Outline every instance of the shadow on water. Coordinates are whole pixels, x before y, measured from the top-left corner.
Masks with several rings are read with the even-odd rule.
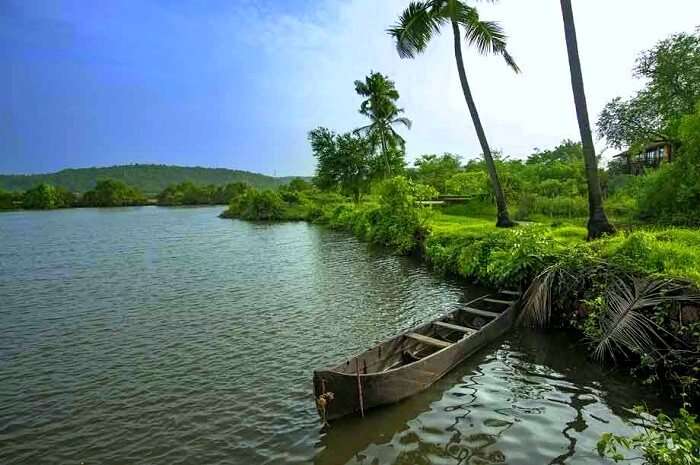
[[[365,419],[351,418],[336,421],[330,430],[321,437],[314,463],[318,465],[337,464],[410,464],[433,463],[464,464],[533,463],[552,464],[577,463],[600,463],[601,459],[593,451],[598,437],[605,431],[629,432],[634,415],[629,409],[631,399],[658,407],[665,407],[648,391],[630,383],[629,379],[609,372],[588,360],[582,347],[566,332],[538,332],[519,329],[482,350],[428,390],[401,403],[370,412]]]

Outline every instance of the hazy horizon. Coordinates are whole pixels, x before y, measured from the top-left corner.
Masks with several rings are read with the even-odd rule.
[[[404,130],[409,164],[422,153],[456,152],[466,160],[481,153],[458,83],[449,34],[443,34],[416,60],[400,60],[386,31],[407,4],[406,0],[308,0],[212,1],[204,5],[193,0],[173,4],[160,0],[128,0],[107,4],[61,0],[53,3],[9,0],[0,4],[0,46],[7,54],[0,64],[0,104],[7,109],[0,117],[0,174],[41,174],[72,168],[134,164],[157,164],[227,168],[278,176],[311,176],[315,165],[305,134],[318,125],[345,132],[363,124],[353,83],[373,70],[382,72],[395,81],[407,116],[415,122],[411,131]],[[497,58],[464,53],[468,76],[491,146],[515,158],[529,154],[534,147],[549,148],[566,138],[579,140],[572,98],[559,1],[538,1],[539,8],[512,0],[503,0],[496,5],[478,3],[483,19],[500,21],[510,37],[509,48],[524,72],[516,76]],[[693,30],[700,15],[700,2],[672,0],[662,6],[649,0],[591,1],[573,1],[590,117],[593,124],[604,104],[617,95],[628,96],[642,85],[630,74],[638,53],[673,33]],[[599,152],[606,146],[603,140],[597,143]]]

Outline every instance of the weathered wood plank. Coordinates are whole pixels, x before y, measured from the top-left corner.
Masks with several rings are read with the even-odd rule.
[[[410,338],[425,344],[431,345],[442,348],[449,347],[452,343],[434,338],[420,334],[416,333],[409,333],[405,335]]]
[[[469,334],[476,332],[476,330],[471,328],[469,328],[462,326],[441,321],[436,321],[432,323],[434,324],[441,327]]]
[[[465,307],[463,310],[468,313],[490,318],[494,318],[500,315],[499,313],[478,309],[470,307]]]
[[[509,305],[509,306],[515,303],[514,301],[503,300],[499,299],[486,298],[482,300],[485,302],[486,302],[498,304]]]

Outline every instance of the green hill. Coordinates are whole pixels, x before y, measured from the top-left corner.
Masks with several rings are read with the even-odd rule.
[[[188,167],[161,165],[134,164],[128,165],[94,168],[66,169],[55,173],[26,175],[0,175],[0,189],[11,191],[24,191],[43,182],[62,187],[72,192],[85,192],[93,188],[98,180],[110,178],[120,180],[139,189],[146,194],[157,194],[169,185],[186,181],[201,185],[222,185],[233,182],[246,182],[258,188],[272,188],[289,182],[293,177],[273,177],[251,172],[218,168]]]

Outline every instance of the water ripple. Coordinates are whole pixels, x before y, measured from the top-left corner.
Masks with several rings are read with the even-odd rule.
[[[3,213],[0,223],[0,464],[148,464],[359,463],[543,463],[574,458],[577,463],[596,463],[590,446],[601,431],[631,429],[621,405],[642,395],[618,382],[609,394],[613,380],[580,360],[580,351],[552,337],[513,337],[489,347],[427,392],[400,404],[371,413],[368,419],[339,422],[328,434],[321,433],[311,399],[310,372],[460,305],[480,291],[434,275],[415,262],[363,245],[350,236],[306,224],[264,225],[217,219],[217,208],[170,209],[152,208],[88,209],[46,212]]]

